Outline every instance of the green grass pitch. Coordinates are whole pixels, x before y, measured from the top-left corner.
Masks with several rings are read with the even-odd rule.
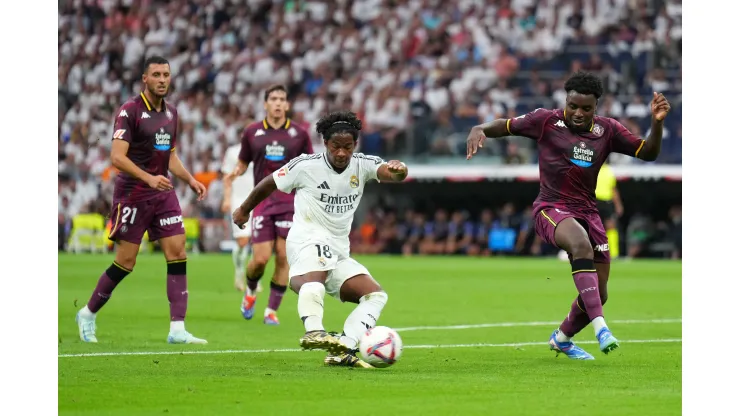
[[[173,346],[165,343],[169,328],[164,259],[159,255],[141,255],[133,273],[125,279],[97,318],[99,344],[82,344],[73,316],[89,297],[101,272],[112,262],[111,255],[59,255],[59,283],[58,408],[60,414],[99,415],[377,415],[595,415],[676,415],[681,414],[681,263],[669,261],[614,262],[605,313],[611,329],[623,344],[609,356],[599,353],[590,325],[575,339],[597,359],[589,362],[572,361],[548,351],[545,341],[565,315],[576,293],[567,263],[555,260],[510,258],[444,258],[358,257],[389,293],[389,302],[378,324],[398,328],[404,343],[403,355],[396,365],[386,369],[366,370],[323,367],[321,351],[297,351],[303,328],[296,311],[296,294],[287,292],[280,310],[281,326],[268,328],[260,319],[269,294],[262,292],[255,319],[246,322],[239,313],[240,294],[234,290],[230,255],[192,255],[188,265],[189,290],[188,331],[209,341],[206,346]],[[325,327],[338,331],[353,306],[325,298]]]

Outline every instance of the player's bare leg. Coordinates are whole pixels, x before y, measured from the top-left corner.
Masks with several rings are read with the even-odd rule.
[[[592,324],[602,352],[607,353],[617,348],[619,343],[608,328],[604,319],[602,298],[600,294],[601,284],[594,259],[593,248],[586,230],[573,218],[567,218],[560,222],[555,230],[555,240],[558,246],[572,255],[572,262],[573,278],[579,293],[578,297],[571,306],[571,310],[559,329],[552,334],[550,341],[551,349],[567,353],[558,345],[572,345],[571,339],[577,332],[588,324],[586,320]],[[608,269],[606,269],[606,278],[608,281]],[[592,357],[580,359],[592,359]],[[605,266],[600,266],[603,270]]]
[[[101,275],[95,288],[88,302],[76,315],[76,319],[78,326],[80,339],[85,342],[97,343],[96,332],[96,325],[95,321],[97,312],[107,303],[116,287],[126,276],[132,272],[136,262],[137,255],[139,251],[139,245],[124,241],[119,240],[117,245],[115,259],[109,268]]]
[[[270,325],[278,325],[279,321],[276,313],[282,301],[284,295],[287,289],[289,269],[286,250],[286,240],[281,237],[277,237],[275,244],[275,257],[276,261],[274,274],[270,286],[270,295],[268,303],[264,313],[264,323]]]
[[[234,263],[235,275],[234,285],[236,290],[242,292],[246,291],[246,269],[249,252],[249,247],[250,237],[239,237],[235,239],[237,243],[232,252],[232,258]]]
[[[366,274],[361,274],[352,277],[345,281],[340,289],[340,297],[343,302],[350,302],[358,304],[345,321],[340,341],[350,349],[346,354],[330,354],[324,359],[327,365],[347,366],[365,368],[374,368],[369,364],[355,356],[359,345],[359,341],[365,331],[375,326],[387,302],[388,297],[379,284],[370,276]]]
[[[267,264],[273,252],[274,246],[274,241],[267,241],[252,244],[252,256],[247,265],[246,279],[247,286],[240,308],[242,315],[245,319],[252,319],[256,302],[257,294],[257,290],[259,282],[263,275]]]
[[[169,343],[178,344],[207,344],[206,340],[198,338],[186,331],[184,322],[186,314],[188,298],[186,264],[187,266],[187,257],[185,247],[186,238],[184,234],[161,238],[159,241],[167,263],[167,295],[170,306],[170,331],[167,339]]]
[[[291,290],[298,294],[298,312],[306,331],[305,335],[298,341],[303,349],[321,349],[333,354],[337,355],[348,352],[348,348],[337,338],[327,333],[323,325],[324,297],[326,292],[324,284],[328,273],[324,271],[314,271],[299,276],[295,276],[290,279]]]

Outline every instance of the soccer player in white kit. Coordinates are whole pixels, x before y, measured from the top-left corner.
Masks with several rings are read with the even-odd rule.
[[[387,295],[365,267],[350,257],[349,235],[355,211],[359,204],[366,183],[371,180],[403,182],[408,173],[406,165],[396,160],[385,162],[378,157],[354,153],[362,123],[353,112],[332,112],[318,121],[315,129],[323,137],[326,151],[318,154],[304,154],[292,160],[259,183],[240,206],[233,213],[234,223],[241,228],[247,223],[251,211],[274,191],[290,192],[296,189],[293,225],[286,238],[286,248],[289,266],[290,287],[298,296],[298,312],[307,332],[299,341],[303,349],[323,349],[330,352],[324,361],[327,365],[373,368],[356,356],[360,337],[366,330],[375,326],[388,299]],[[326,332],[323,325],[323,301],[326,293],[344,302],[359,304],[344,323],[343,333],[339,337]]]
[[[224,175],[224,193],[222,205],[222,212],[229,213],[233,210],[233,207],[238,207],[247,197],[254,187],[253,164],[249,164],[247,170],[244,175],[233,177],[228,176],[235,168],[238,162],[238,158],[241,147],[241,143],[230,147],[226,151],[222,165],[221,171]],[[232,250],[232,256],[235,272],[234,281],[235,289],[241,292],[246,291],[246,266],[250,248],[251,232],[251,215],[244,229],[238,227],[231,223],[232,237],[236,240],[236,244]],[[258,291],[262,290],[258,283]]]

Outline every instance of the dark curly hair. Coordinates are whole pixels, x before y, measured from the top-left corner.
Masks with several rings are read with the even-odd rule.
[[[603,93],[603,88],[601,79],[597,76],[591,73],[582,71],[578,71],[571,75],[565,83],[564,89],[568,94],[571,90],[584,95],[592,95],[597,99],[599,99]]]
[[[359,133],[362,128],[362,121],[358,118],[356,114],[350,111],[336,111],[328,114],[321,118],[316,124],[316,131],[322,136],[324,140],[329,140],[332,135],[339,133],[348,133],[352,135],[354,140],[357,140]]]

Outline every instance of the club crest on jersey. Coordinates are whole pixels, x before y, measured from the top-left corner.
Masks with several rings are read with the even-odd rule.
[[[265,150],[265,158],[270,161],[281,161],[285,159],[285,147],[281,145],[276,141],[273,141],[272,144],[266,145]]]
[[[327,263],[325,258],[324,257],[320,257],[318,260],[319,264],[323,267],[324,265],[325,267]]]
[[[155,134],[155,138],[154,149],[161,151],[165,151],[170,150],[171,144],[171,134],[164,132],[164,128],[160,128],[160,132]]]
[[[173,115],[170,110],[167,110],[166,113],[167,118],[170,120],[174,119],[173,118]]]
[[[592,147],[587,144],[583,141],[581,141],[572,147],[572,152],[570,156],[570,161],[574,164],[578,166],[586,168],[592,166],[595,157],[595,153]]]
[[[297,131],[292,127],[291,126],[288,130],[288,134],[292,137],[295,137],[297,135]]]
[[[592,132],[595,136],[600,137],[604,134],[604,128],[599,124],[595,124],[593,127]]]
[[[359,180],[357,176],[356,175],[352,175],[350,179],[350,187],[353,188],[357,188],[359,185]]]

